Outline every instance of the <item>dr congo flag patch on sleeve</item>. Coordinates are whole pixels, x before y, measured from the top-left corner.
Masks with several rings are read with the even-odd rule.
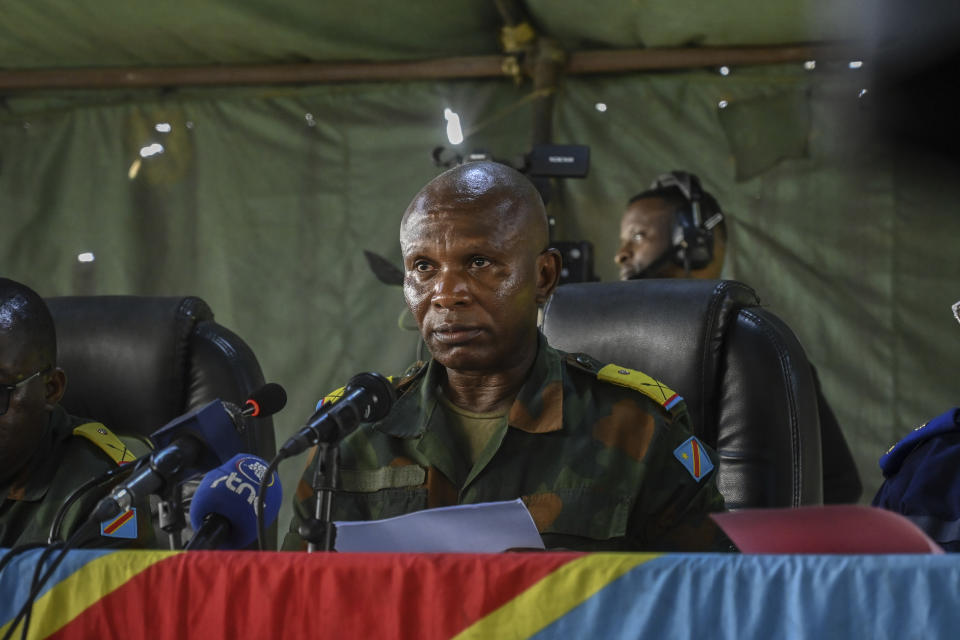
[[[706,450],[696,437],[692,436],[673,451],[674,455],[693,477],[698,482],[711,471],[713,470],[714,466],[709,457]]]
[[[101,536],[112,538],[127,539],[136,539],[138,536],[138,530],[136,512],[136,508],[132,508],[127,511],[114,518],[101,522],[100,527]]]

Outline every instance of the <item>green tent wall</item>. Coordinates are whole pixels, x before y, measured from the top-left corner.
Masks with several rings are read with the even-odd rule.
[[[429,152],[446,141],[443,110],[451,107],[472,132],[459,150],[486,149],[505,161],[521,156],[530,146],[530,84],[494,78],[280,86],[4,90],[0,95],[0,271],[48,295],[89,294],[198,295],[255,349],[267,377],[286,386],[291,402],[275,420],[281,441],[301,424],[319,397],[361,370],[398,373],[415,358],[417,342],[399,288],[377,283],[361,254],[366,248],[399,263],[397,235],[400,214],[419,187],[437,173]],[[855,454],[868,501],[881,483],[875,460],[908,430],[958,402],[959,329],[948,308],[960,295],[960,215],[956,160],[932,150],[887,137],[876,123],[869,57],[860,68],[844,60],[732,67],[725,76],[715,68],[564,77],[555,98],[554,141],[591,146],[589,177],[561,182],[551,207],[560,240],[586,239],[594,243],[601,279],[615,279],[613,260],[623,203],[662,171],[679,168],[696,172],[727,212],[730,240],[725,275],[756,287],[764,303],[791,324],[814,363]],[[492,2],[327,3],[279,2],[126,3],[107,9],[95,1],[4,3],[0,23],[0,71],[281,63],[342,60],[400,60],[498,54],[499,17]],[[773,44],[839,39],[869,42],[876,16],[866,8],[796,0],[766,10],[755,3],[649,2],[539,2],[525,3],[536,24],[568,50],[657,46]],[[285,464],[282,481],[290,497],[305,459]],[[290,512],[286,504],[279,527],[284,531]]]

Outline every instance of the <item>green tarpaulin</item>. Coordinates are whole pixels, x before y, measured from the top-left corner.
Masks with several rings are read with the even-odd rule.
[[[439,171],[429,156],[436,146],[446,144],[444,108],[455,110],[471,134],[458,152],[482,148],[509,162],[530,149],[530,84],[492,79],[280,87],[7,92],[0,103],[0,271],[48,295],[81,294],[199,295],[211,305],[219,321],[249,341],[269,379],[284,384],[290,395],[289,407],[275,418],[279,441],[300,425],[321,395],[363,370],[399,373],[414,359],[417,343],[398,288],[377,283],[361,252],[371,250],[399,263],[398,218],[417,189]],[[900,146],[879,134],[871,118],[869,67],[838,62],[731,68],[726,76],[714,69],[567,77],[556,96],[554,140],[591,146],[590,176],[560,183],[550,211],[557,219],[557,239],[593,241],[601,279],[612,280],[623,203],[662,171],[680,168],[696,172],[727,212],[730,244],[725,274],[752,285],[801,338],[856,456],[869,500],[880,483],[876,459],[905,432],[958,402],[959,328],[948,307],[960,297],[960,216],[957,166],[934,153]],[[370,0],[346,4],[285,2],[128,3],[106,8],[101,3],[49,1],[0,5],[0,70],[120,66],[410,59],[497,53],[498,16],[492,2],[392,3]],[[699,2],[558,3],[527,2],[539,28],[569,49],[700,44],[765,44],[860,36],[868,20],[832,4],[792,2],[776,11],[741,2],[707,6]],[[292,460],[283,469],[284,487],[291,493],[304,461]]]

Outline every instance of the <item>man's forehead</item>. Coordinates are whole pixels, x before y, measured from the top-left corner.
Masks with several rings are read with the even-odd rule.
[[[420,209],[410,212],[406,218],[401,233],[401,242],[404,246],[422,241],[430,241],[441,238],[445,241],[458,240],[462,242],[480,243],[485,241],[499,242],[521,236],[525,222],[518,216],[501,215],[500,211],[477,211],[451,207],[436,207],[428,209]]]
[[[631,222],[635,223],[639,222],[650,223],[668,219],[675,209],[667,200],[656,197],[651,197],[638,200],[630,204],[623,215],[622,222],[624,224]]]
[[[400,238],[402,248],[427,234],[430,230],[444,228],[446,234],[471,235],[477,238],[485,237],[494,242],[501,242],[518,235],[526,235],[534,238],[547,233],[546,215],[538,195],[530,182],[520,174],[494,163],[470,163],[441,174],[419,192],[405,213],[401,223]]]
[[[523,198],[508,190],[489,191],[480,195],[474,194],[464,194],[455,190],[429,191],[420,194],[412,203],[404,215],[401,228],[441,219],[462,220],[464,225],[474,220],[487,221],[503,225],[531,224],[537,213]]]
[[[30,346],[20,332],[6,332],[0,331],[0,382],[6,383],[17,375],[23,374],[33,363],[36,359]]]

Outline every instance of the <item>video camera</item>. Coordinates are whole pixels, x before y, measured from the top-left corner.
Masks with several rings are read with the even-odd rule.
[[[585,145],[536,144],[529,153],[524,156],[520,167],[496,158],[485,150],[475,150],[463,156],[442,146],[438,146],[433,150],[432,155],[435,165],[442,168],[449,168],[467,162],[486,160],[498,162],[511,166],[531,178],[585,178],[588,174],[589,168],[590,148]]]

